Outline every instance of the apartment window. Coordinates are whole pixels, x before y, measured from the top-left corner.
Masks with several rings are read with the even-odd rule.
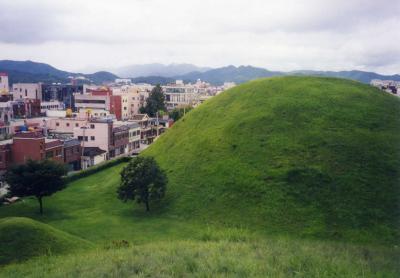
[[[61,155],[61,151],[60,150],[56,150],[56,156],[60,156]]]
[[[70,125],[70,123],[66,123],[66,126],[69,127]]]
[[[52,158],[54,156],[53,151],[50,151],[46,152],[46,158]]]
[[[91,136],[90,139],[91,137],[91,141],[95,141],[95,136]]]
[[[94,129],[95,127],[94,123],[93,125],[92,123],[90,126],[91,129]]]
[[[25,97],[27,97],[27,91],[25,89]]]
[[[83,136],[78,136],[78,140],[80,141],[83,141]]]
[[[77,123],[75,123],[75,127],[79,127],[79,124]]]
[[[57,127],[60,125],[57,121],[56,124]]]

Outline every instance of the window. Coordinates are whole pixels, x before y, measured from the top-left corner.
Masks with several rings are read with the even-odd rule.
[[[93,125],[92,123],[90,126],[91,129],[94,129],[95,127],[94,123]]]
[[[46,152],[46,158],[52,158],[53,156],[53,151],[50,151]]]
[[[56,156],[60,156],[61,154],[61,150],[56,150]]]
[[[83,136],[78,136],[78,140],[81,141],[83,140]]]
[[[90,139],[91,137],[91,141],[95,141],[95,136],[91,136]]]
[[[75,123],[75,127],[79,127],[79,124],[77,123]]]
[[[56,122],[56,126],[58,127],[60,125],[59,122]]]
[[[70,123],[66,123],[66,126],[69,127],[70,125]]]

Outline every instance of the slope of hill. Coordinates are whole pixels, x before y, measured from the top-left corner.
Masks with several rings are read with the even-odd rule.
[[[400,100],[369,86],[343,79],[308,77],[278,77],[250,82],[223,93],[190,112],[170,130],[147,149],[143,154],[154,156],[167,173],[170,180],[168,194],[169,213],[208,222],[217,222],[250,227],[260,227],[266,230],[321,237],[356,239],[372,239],[380,241],[392,241],[397,239],[400,197],[399,191],[400,147],[397,143],[400,139]]]
[[[25,216],[47,224],[33,222],[41,227],[47,227],[40,235],[47,234],[49,225],[57,229],[90,241],[95,245],[93,250],[65,249],[66,254],[51,250],[56,256],[51,256],[47,251],[44,256],[20,263],[13,263],[0,267],[0,277],[98,277],[109,276],[116,277],[145,276],[154,277],[198,276],[282,277],[292,276],[309,277],[397,277],[400,272],[398,263],[399,249],[395,246],[389,246],[304,239],[297,237],[286,237],[283,232],[276,236],[269,235],[258,226],[245,227],[244,223],[236,223],[237,228],[227,226],[220,217],[218,223],[204,222],[195,215],[184,220],[171,210],[167,210],[168,201],[153,209],[150,213],[146,213],[142,205],[134,203],[124,203],[116,198],[116,188],[119,183],[119,174],[125,163],[123,163],[70,183],[66,189],[45,199],[45,213],[41,216],[37,211],[37,200],[25,197],[23,201],[9,206],[0,207],[0,218],[16,216]],[[38,240],[31,237],[32,229],[13,229],[11,231],[20,230],[20,240],[27,240],[20,248],[22,253],[36,249]],[[4,242],[9,242],[13,247],[17,244],[15,233],[9,235],[8,231],[0,230],[1,249]],[[80,239],[75,239],[75,243],[83,245]],[[230,218],[230,212],[226,210],[226,215]]]
[[[372,72],[359,71],[355,70],[351,71],[317,71],[306,70],[302,71],[293,71],[288,74],[303,75],[321,76],[330,77],[334,77],[350,79],[359,81],[368,84],[374,79],[389,80],[400,81],[400,75],[397,74],[393,75],[383,75]]]
[[[113,70],[120,76],[134,78],[144,76],[150,76],[171,77],[181,75],[196,71],[197,72],[202,72],[212,69],[208,67],[200,67],[190,64],[171,64],[167,65],[156,63],[153,64],[133,65],[120,68]]]
[[[363,277],[398,277],[399,267],[397,259],[400,254],[397,249],[381,248],[372,248],[325,242],[317,242],[297,241],[285,239],[255,240],[245,240],[236,240],[168,241],[102,250],[34,260],[21,264],[5,266],[0,272],[3,277],[127,277],[340,277],[344,278]]]
[[[70,252],[76,250],[88,248],[92,246],[90,243],[81,239],[42,223],[28,218],[18,217],[11,217],[0,219],[0,240],[1,244],[0,253],[0,265],[29,259],[36,256],[57,254]]]
[[[55,83],[53,82],[65,83],[69,81],[69,77],[79,77],[81,82],[88,83],[92,82],[98,84],[102,84],[103,82],[107,82],[114,81],[117,76],[111,73],[103,71],[91,74],[87,74],[75,73],[59,70],[47,64],[30,61],[20,61],[4,60],[0,60],[0,72],[3,71],[8,73],[10,81],[10,84],[21,82],[29,83],[30,82],[34,82]]]

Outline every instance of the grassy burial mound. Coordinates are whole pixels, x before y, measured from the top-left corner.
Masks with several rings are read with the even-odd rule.
[[[54,228],[48,225],[28,218],[20,217],[9,217],[7,218],[0,219],[0,240],[1,244],[0,253],[0,265],[29,259],[36,256],[51,255],[70,252],[74,250],[87,248],[92,245],[86,241]]]
[[[144,154],[154,156],[163,169],[167,171],[169,182],[166,202],[169,213],[193,219],[243,226],[260,227],[266,231],[285,232],[322,237],[344,238],[369,241],[371,238],[390,241],[395,240],[399,215],[400,123],[400,99],[368,86],[353,81],[330,78],[306,77],[283,77],[257,80],[236,87],[212,99],[189,113],[170,130],[146,150]]]

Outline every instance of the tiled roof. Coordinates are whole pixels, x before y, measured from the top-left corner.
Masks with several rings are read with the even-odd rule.
[[[83,151],[83,156],[93,157],[94,156],[100,155],[105,153],[107,152],[97,147],[85,147]]]

